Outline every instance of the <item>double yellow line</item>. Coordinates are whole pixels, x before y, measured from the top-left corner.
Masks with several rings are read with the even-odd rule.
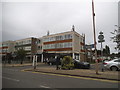
[[[48,75],[60,76],[65,77],[76,78],[89,80],[93,80],[105,82],[114,83],[120,83],[120,81],[109,80],[101,79],[96,79],[98,78],[94,79],[96,78],[83,77],[73,76],[65,75],[55,74],[49,73],[37,72],[32,72],[34,71],[30,72],[32,71],[20,70],[23,72],[27,72],[36,73]]]

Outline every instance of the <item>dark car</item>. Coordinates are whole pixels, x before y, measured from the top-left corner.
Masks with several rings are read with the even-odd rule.
[[[78,60],[74,60],[74,68],[83,69],[89,69],[90,67],[90,63],[86,62],[81,62]],[[56,65],[56,59],[54,58],[50,59],[49,59],[47,63],[50,65]],[[61,62],[58,64],[61,65]]]
[[[56,60],[54,59],[49,59],[47,62],[48,65],[55,65],[56,64]]]
[[[78,60],[74,60],[74,68],[83,69],[90,69],[90,63],[86,62],[81,62]]]
[[[46,62],[50,65],[56,65],[56,59],[54,58],[50,59]],[[61,65],[61,62],[58,64]]]

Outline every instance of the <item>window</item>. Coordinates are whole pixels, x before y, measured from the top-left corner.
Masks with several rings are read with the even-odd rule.
[[[42,50],[42,45],[41,48]]]
[[[0,53],[2,53],[2,49],[0,49]]]
[[[24,47],[24,50],[31,50],[31,46],[26,46],[28,47]]]
[[[113,62],[120,62],[120,60],[116,60]]]
[[[42,48],[42,46],[38,46],[38,50],[41,50]]]
[[[7,44],[9,43],[5,43],[1,45],[4,47],[9,45]]]
[[[56,36],[56,40],[59,40],[59,36]]]
[[[68,34],[68,39],[71,39],[72,37],[72,35],[70,34]]]
[[[51,44],[51,47],[49,48],[55,48],[55,44]]]
[[[0,44],[0,47],[2,47],[2,44]]]
[[[44,37],[43,42],[48,42],[50,39],[49,38],[45,38]]]
[[[55,38],[54,37],[50,37],[49,40],[50,41],[55,41]]]
[[[60,40],[64,40],[64,37],[63,36],[59,36]]]
[[[63,48],[63,43],[60,43],[60,48]]]
[[[72,39],[72,35],[70,34],[68,34],[63,37],[66,39]]]
[[[40,49],[40,46],[38,46],[38,49]]]
[[[72,42],[67,42],[69,43],[62,43],[65,45],[63,47],[65,48],[72,47]]]
[[[43,49],[49,49],[62,48],[67,48],[72,47],[72,42],[68,42],[66,43],[61,43],[51,44],[45,45],[44,44]]]

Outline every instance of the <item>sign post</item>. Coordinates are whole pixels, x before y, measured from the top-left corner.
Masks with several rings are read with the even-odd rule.
[[[102,72],[104,72],[104,70],[103,66],[104,68],[103,63],[103,49],[102,42],[105,42],[103,32],[102,31],[98,34],[100,34],[98,37],[99,40],[98,43],[101,43],[101,53],[102,65]]]

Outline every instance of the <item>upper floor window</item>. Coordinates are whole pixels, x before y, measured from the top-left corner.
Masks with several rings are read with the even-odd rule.
[[[65,37],[65,39],[72,39],[72,35],[70,34],[66,34]]]
[[[70,34],[66,34],[66,35],[54,36],[55,37],[44,38],[43,41],[44,42],[54,41],[59,40],[72,39],[72,35]]]
[[[5,46],[8,46],[8,43],[6,43],[2,44],[3,48]]]

